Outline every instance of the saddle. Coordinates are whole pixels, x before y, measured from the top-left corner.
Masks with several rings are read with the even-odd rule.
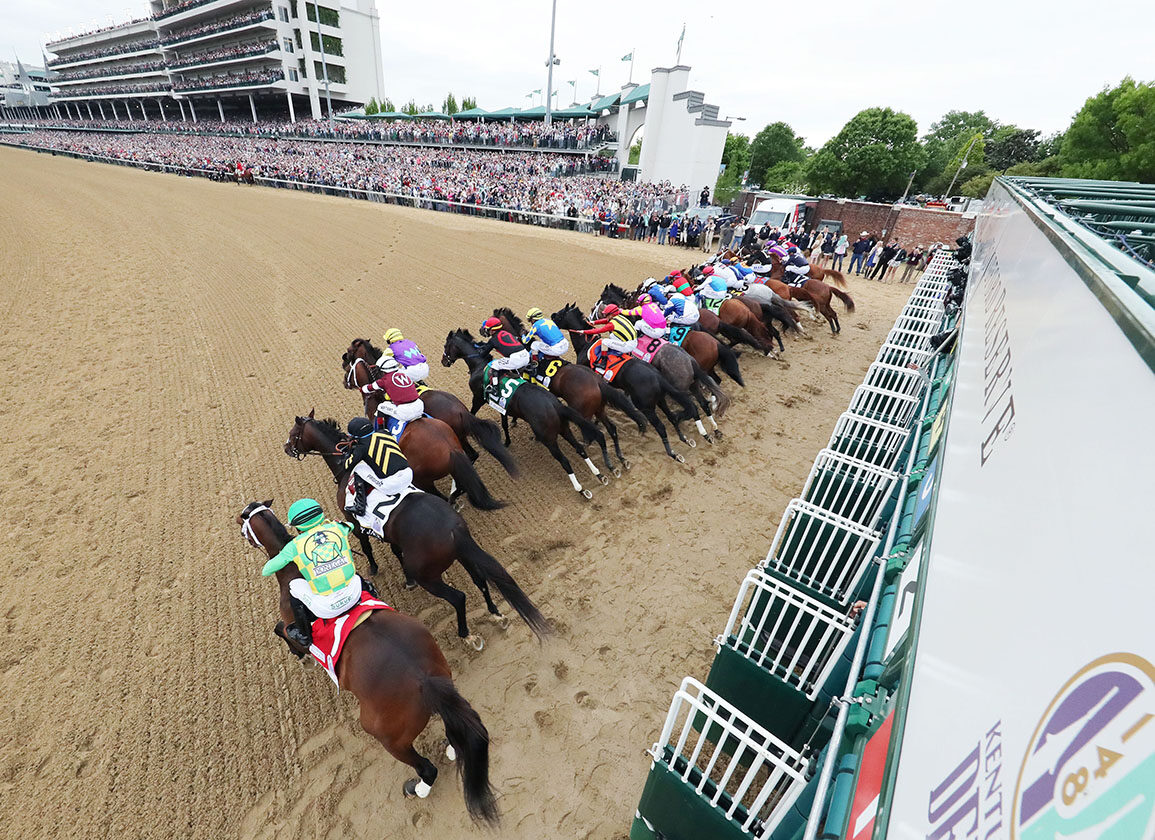
[[[635,357],[607,350],[599,353],[600,342],[591,346],[587,352],[587,357],[593,370],[603,377],[606,381],[612,383],[615,378],[625,363]]]
[[[344,644],[353,630],[369,619],[374,610],[394,610],[391,606],[370,595],[368,591],[362,591],[360,602],[343,614],[333,619],[315,619],[312,624],[312,634],[313,640],[309,651],[339,688],[339,683],[336,673],[336,665],[342,652]]]
[[[491,383],[491,376],[490,369],[487,365],[485,372],[485,384],[483,395],[489,405],[501,415],[506,415],[508,401],[520,387],[528,381],[519,375],[511,375],[503,371],[495,388]]]
[[[562,367],[571,363],[567,360],[559,357],[549,357],[549,361],[543,364],[539,361],[536,373],[531,380],[527,374],[525,374],[527,381],[532,381],[546,388],[548,388],[552,379]]]

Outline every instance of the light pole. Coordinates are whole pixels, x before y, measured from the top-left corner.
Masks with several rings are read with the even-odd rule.
[[[980,135],[976,134],[972,139],[965,152],[962,160],[952,180],[944,197],[949,201],[950,195],[961,171],[967,166],[969,153],[975,143]]]
[[[547,85],[545,99],[546,108],[544,122],[546,126],[550,126],[552,121],[552,75],[554,65],[560,63],[554,54],[555,33],[556,23],[556,12],[557,0],[553,0],[552,6],[551,29],[549,53],[549,57],[547,61]]]

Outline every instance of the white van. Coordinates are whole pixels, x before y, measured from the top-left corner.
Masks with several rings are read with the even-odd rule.
[[[793,229],[806,223],[809,213],[816,209],[818,202],[786,198],[774,198],[758,202],[749,220],[748,224],[760,229],[763,224],[768,224],[773,228]]]

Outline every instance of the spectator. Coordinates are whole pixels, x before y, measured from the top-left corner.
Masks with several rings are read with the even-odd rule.
[[[891,266],[891,264],[899,250],[898,241],[894,239],[890,244],[884,247],[881,252],[873,273],[869,279],[885,282],[885,277]]]
[[[865,274],[868,279],[873,279],[872,275],[878,264],[884,247],[883,243],[879,239],[874,245],[868,254]]]
[[[832,268],[841,271],[843,265],[843,261],[847,252],[849,245],[848,237],[844,233],[839,235],[838,239],[834,246]]]
[[[714,217],[710,217],[706,223],[701,235],[701,250],[704,252],[710,252],[712,249],[712,244],[716,227],[716,221]]]
[[[863,231],[852,247],[851,259],[849,264],[848,273],[855,273],[860,277],[863,271],[863,263],[867,254],[871,248],[871,244],[869,240],[867,231]]]
[[[654,210],[649,214],[648,225],[648,234],[647,241],[652,242],[656,240],[658,233],[659,220],[660,216],[656,210]]]
[[[702,188],[699,198],[699,207],[705,207],[709,206],[710,191],[708,186]]]
[[[658,234],[658,244],[661,245],[667,244],[669,232],[672,222],[671,216],[668,211],[664,211],[659,219]]]
[[[900,281],[902,283],[907,283],[911,275],[915,270],[919,270],[923,260],[923,250],[921,246],[917,246],[907,254],[903,271]]]

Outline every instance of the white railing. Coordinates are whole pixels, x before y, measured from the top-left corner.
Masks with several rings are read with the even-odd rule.
[[[905,428],[917,409],[918,397],[905,394],[897,394],[888,390],[867,385],[861,385],[855,390],[850,403],[849,412],[870,419],[896,426]]]
[[[819,452],[801,493],[800,498],[843,518],[868,528],[874,528],[898,477],[897,472],[826,449]]]
[[[807,761],[791,748],[693,678],[686,677],[675,695],[658,742],[649,750],[654,761],[663,763],[705,801],[754,837],[768,837],[804,787]]]
[[[810,700],[815,699],[854,631],[854,620],[756,568],[748,573],[741,586],[723,633],[715,639],[716,648],[728,647],[802,693]]]
[[[885,469],[893,469],[897,464],[908,433],[905,428],[844,412],[839,418],[827,446],[830,450]]]

